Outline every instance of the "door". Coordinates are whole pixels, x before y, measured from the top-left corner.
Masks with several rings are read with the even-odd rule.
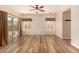
[[[63,39],[71,39],[71,9],[66,10],[68,11],[63,12]]]
[[[18,17],[13,16],[9,15],[8,16],[8,20],[7,18],[8,22],[8,43],[10,43],[16,40],[13,40],[19,36],[19,21]]]
[[[8,24],[8,42],[9,44],[12,40],[13,36],[13,17],[9,15],[8,16],[8,20],[7,18]]]
[[[19,19],[16,17],[14,17],[13,20],[13,39],[17,38],[19,35]]]

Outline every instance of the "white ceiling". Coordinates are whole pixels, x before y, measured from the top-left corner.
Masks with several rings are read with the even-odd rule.
[[[9,8],[10,8],[15,11],[22,14],[35,14],[35,11],[30,11],[30,9],[34,9],[29,5],[5,5]],[[62,5],[42,5],[45,7],[42,9],[46,11],[44,12],[39,12],[40,14],[44,14],[44,13],[48,14],[50,14],[48,13],[55,14],[64,6]]]

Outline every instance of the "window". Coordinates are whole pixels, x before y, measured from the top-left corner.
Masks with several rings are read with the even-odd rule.
[[[30,29],[30,21],[25,21],[25,31],[29,31]]]
[[[46,18],[47,30],[48,31],[53,31],[55,28],[55,18]]]
[[[22,21],[23,27],[23,31],[30,31],[31,25],[31,23],[32,19],[30,18],[24,18],[22,19],[23,23]]]
[[[47,31],[52,31],[53,29],[53,21],[47,21]]]

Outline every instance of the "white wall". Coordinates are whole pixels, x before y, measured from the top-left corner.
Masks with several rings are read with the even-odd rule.
[[[23,31],[23,34],[26,35],[26,34],[28,35],[31,34],[29,35],[35,34],[39,34],[43,35],[47,34],[46,27],[46,23],[45,18],[50,17],[55,18],[55,15],[51,14],[30,14],[32,15],[28,14],[26,15],[22,15],[22,18],[32,18],[31,27],[30,31],[26,32],[28,31]],[[54,32],[56,31],[52,31],[52,35]],[[23,27],[23,26],[22,25],[22,27]],[[55,27],[55,26],[54,25],[54,27]],[[23,30],[23,29],[22,28],[22,30]]]
[[[76,47],[79,48],[79,26],[78,28],[79,24],[79,6],[71,6],[71,44]],[[62,11],[63,13],[62,9],[56,16],[56,35],[60,37],[61,39],[62,37]],[[63,9],[66,10],[68,9]]]
[[[79,48],[79,6],[72,6],[71,11],[71,40],[72,38],[71,44],[78,48]]]
[[[59,12],[56,17],[56,35],[61,38],[62,38],[62,14],[63,13]]]
[[[62,7],[62,9],[57,13],[56,18],[56,35],[62,39],[63,37],[62,38],[63,32],[62,27],[63,29],[63,22],[62,24],[63,21],[62,16],[63,14],[62,13],[71,7],[70,6],[66,6]]]

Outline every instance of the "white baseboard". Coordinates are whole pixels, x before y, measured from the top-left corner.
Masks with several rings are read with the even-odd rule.
[[[71,41],[71,45],[77,48],[78,50],[79,48],[79,46],[75,44]]]
[[[61,39],[63,38],[59,36],[55,34],[55,35]]]

